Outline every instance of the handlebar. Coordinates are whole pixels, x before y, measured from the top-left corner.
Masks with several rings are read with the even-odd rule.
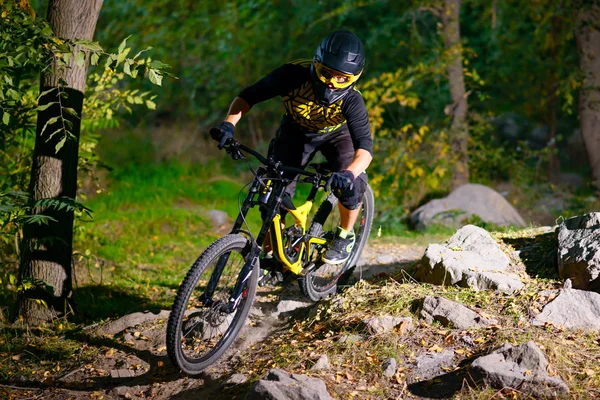
[[[277,170],[286,172],[290,172],[302,175],[313,178],[318,176],[322,179],[322,175],[309,172],[303,169],[298,168],[284,165],[280,162],[274,160],[270,158],[266,158],[262,155],[254,150],[244,145],[239,142],[234,140],[226,148],[227,153],[231,154],[234,159],[244,158],[240,151],[241,150],[250,154],[259,160],[263,164],[267,166]]]

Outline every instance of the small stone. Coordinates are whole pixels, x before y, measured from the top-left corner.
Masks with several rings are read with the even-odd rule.
[[[402,331],[406,331],[412,329],[413,324],[412,322],[412,318],[408,317],[382,316],[380,317],[376,317],[368,318],[363,321],[366,325],[368,330],[373,334],[381,334],[389,332],[393,330],[397,326],[401,325]]]
[[[330,367],[328,356],[326,354],[322,354],[316,362],[312,367],[311,370],[328,370]]]
[[[231,376],[226,382],[226,384],[231,385],[237,385],[246,383],[248,380],[247,376],[243,374],[238,373],[231,375]]]
[[[364,341],[364,337],[360,335],[354,334],[350,334],[348,335],[341,335],[339,338],[339,342],[342,343],[346,343],[350,344]]]
[[[449,367],[453,366],[454,350],[445,350],[439,353],[427,353],[416,358],[416,375],[425,380],[432,378],[443,373],[443,367]]]
[[[384,371],[383,370],[383,375],[389,378],[393,377],[396,373],[397,367],[397,361],[393,358],[389,358],[388,360],[384,362],[382,366]]]

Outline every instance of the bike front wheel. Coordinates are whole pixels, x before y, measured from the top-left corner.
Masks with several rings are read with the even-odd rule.
[[[233,310],[229,310],[229,301],[243,266],[248,262],[250,245],[248,239],[241,235],[231,234],[219,239],[206,249],[191,267],[180,287],[172,308],[167,327],[167,351],[171,361],[184,372],[191,375],[199,373],[219,359],[234,341],[248,316],[256,291],[258,275],[258,265],[253,267],[248,278],[245,282],[239,303]]]
[[[330,295],[337,291],[337,284],[341,277],[356,264],[367,242],[372,226],[374,211],[374,197],[371,189],[368,185],[363,195],[359,215],[353,227],[356,236],[355,243],[347,262],[337,265],[325,264],[321,259],[322,254],[326,250],[326,246],[318,246],[312,249],[311,259],[306,274],[300,278],[299,283],[304,294],[313,301],[317,301]],[[340,224],[341,220],[338,207],[338,199],[330,193],[320,206],[308,230],[309,235],[325,238],[329,244],[335,237],[337,228]]]

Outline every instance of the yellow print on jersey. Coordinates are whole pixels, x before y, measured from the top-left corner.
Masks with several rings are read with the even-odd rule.
[[[307,130],[312,132],[325,133],[330,132],[340,127],[346,120],[341,110],[342,100],[336,103],[328,106],[323,106],[318,103],[312,88],[312,82],[308,81],[298,88],[283,96],[284,103],[287,114],[291,116],[294,122]]]

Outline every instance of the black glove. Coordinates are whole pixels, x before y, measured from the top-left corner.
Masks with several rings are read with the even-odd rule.
[[[342,171],[332,173],[327,182],[325,188],[326,192],[331,190],[336,191],[342,191],[351,190],[353,187],[355,178],[353,173],[347,169]]]
[[[210,130],[210,134],[213,139],[219,142],[218,148],[221,149],[228,144],[233,141],[234,137],[234,126],[231,122],[224,121],[218,126],[214,127]]]

